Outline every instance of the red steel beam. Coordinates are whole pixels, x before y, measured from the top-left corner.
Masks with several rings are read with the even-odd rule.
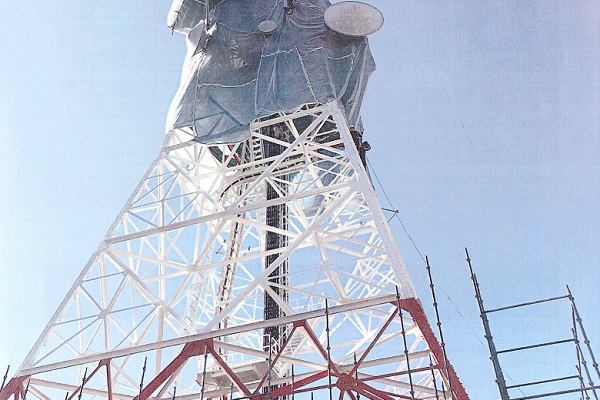
[[[215,360],[223,369],[225,373],[231,380],[235,385],[245,396],[251,396],[251,392],[244,384],[235,373],[223,360],[216,352],[213,347],[209,350]]]
[[[294,322],[294,326],[298,325],[303,327],[307,333],[316,348],[325,360],[329,363],[329,358],[326,350],[321,344],[315,333],[305,320],[304,320]],[[335,364],[331,363],[332,372],[332,376],[340,374],[336,367]]]
[[[211,338],[186,343],[182,350],[141,392],[141,396],[135,396],[132,400],[146,400],[192,357],[203,355],[207,350],[222,368],[229,378],[245,396],[251,396],[251,392],[231,369],[215,351],[213,339]],[[448,375],[442,368],[445,359],[443,351],[429,324],[419,301],[415,298],[400,299],[400,304],[396,301],[391,301],[394,305],[408,312],[419,329],[431,352],[436,360],[436,367],[445,378],[451,381],[456,400],[470,400],[453,367],[448,362]],[[405,396],[385,392],[366,384],[365,381],[376,379],[381,377],[368,377],[364,379],[357,379],[352,377],[398,313],[396,311],[389,317],[352,370],[350,374],[341,374],[336,367],[332,364],[332,376],[339,378],[334,385],[340,389],[340,397],[346,392],[352,400],[356,400],[355,393],[364,396],[370,400],[394,400],[394,398],[410,398]],[[292,385],[285,385],[271,391],[271,397],[279,397],[301,392],[317,390],[314,388],[301,388],[326,377],[328,373],[325,369],[296,382],[292,391]],[[311,341],[323,358],[327,361],[327,353],[306,319],[293,322],[293,329],[274,359],[272,366],[278,360],[298,327],[303,327]],[[22,397],[23,384],[30,376],[22,376],[11,379],[0,394],[0,400],[8,400],[12,396],[17,400]],[[108,400],[112,400],[111,359],[105,359],[100,361],[97,367],[86,380],[92,377],[104,365],[107,370],[107,394]],[[265,375],[255,393],[256,400],[266,400],[266,395],[262,396],[257,393],[267,376]],[[400,375],[406,373],[402,371],[386,375]]]
[[[300,392],[298,389],[302,387],[315,382],[328,376],[328,371],[324,370],[302,379],[294,382],[294,390],[292,390],[292,386],[288,385],[280,387],[271,391],[271,397],[277,397],[284,396]]]
[[[101,363],[104,363],[106,367],[107,377],[107,392],[108,400],[113,400],[112,376],[111,367],[110,368],[111,363],[111,359],[106,359],[101,361]]]
[[[19,377],[14,377],[8,382],[0,393],[0,400],[8,400],[9,396],[14,396],[14,400],[19,400],[19,397],[22,396],[23,384],[26,380],[30,378],[30,376],[23,376]]]
[[[98,372],[100,368],[106,365],[107,359],[104,359],[99,362],[97,366],[91,373],[89,376],[85,377],[85,381],[83,382],[83,386],[87,382]],[[68,400],[72,400],[82,389],[82,385],[80,385],[68,398]],[[112,397],[112,394],[110,394],[109,397]],[[108,379],[110,379],[110,375],[109,374]],[[108,363],[110,363],[110,360],[108,360]]]
[[[377,334],[363,354],[360,358],[356,363],[349,375],[354,375],[357,370],[364,360],[368,355],[393,320],[394,320],[397,313],[397,308],[390,316],[384,325]]]
[[[298,326],[294,325],[290,333],[287,337],[280,349],[278,353],[275,357],[271,362],[271,365],[269,366],[267,371],[257,386],[253,394],[257,394],[262,387],[264,383],[268,378],[269,374],[269,372],[273,367],[276,363],[291,340],[292,337]]]
[[[409,313],[420,330],[428,346],[435,358],[438,365],[442,365],[445,361],[443,349],[434,334],[420,303],[416,298],[400,299],[400,307]],[[448,374],[451,375],[445,377],[452,382],[452,386],[455,397],[456,400],[470,400],[453,367],[448,360]],[[444,376],[447,373],[441,368],[439,370]],[[398,306],[397,301],[392,303]]]
[[[358,393],[372,400],[393,400],[393,398],[386,393],[378,390],[372,387],[361,382],[357,382],[355,390]]]
[[[189,342],[185,345],[180,354],[178,355],[141,391],[141,395],[135,396],[132,400],[145,400],[150,396],[173,374],[190,358],[196,356],[203,355],[208,348],[209,352],[213,347],[213,338],[204,340]]]

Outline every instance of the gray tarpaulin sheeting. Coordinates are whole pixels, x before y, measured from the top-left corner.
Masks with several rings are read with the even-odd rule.
[[[192,126],[199,141],[209,144],[235,142],[249,138],[248,124],[257,117],[269,115],[279,111],[291,111],[306,103],[324,103],[336,99],[343,105],[350,126],[359,126],[359,111],[368,78],[375,66],[365,37],[351,37],[335,33],[325,25],[323,15],[330,3],[326,0],[301,0],[296,2],[292,14],[285,13],[283,0],[223,0],[211,13],[209,33],[205,33],[203,21],[188,34],[188,55],[185,62],[181,85],[172,103],[167,122],[167,131]],[[277,27],[270,35],[259,31],[258,24],[265,20],[276,21]]]

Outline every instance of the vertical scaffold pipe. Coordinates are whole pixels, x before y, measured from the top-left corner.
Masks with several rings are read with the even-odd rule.
[[[429,356],[429,365],[431,370],[432,378],[432,382],[434,387],[435,395],[436,400],[439,400],[439,396],[437,386],[433,360],[430,354]]]
[[[204,400],[205,386],[206,376],[207,372],[208,354],[208,346],[209,345],[205,344],[204,355],[204,359],[202,377],[202,382],[200,400]]]
[[[449,389],[452,396],[454,396],[453,388],[449,369],[448,364],[448,359],[445,346],[445,343],[442,330],[442,326],[440,317],[438,307],[434,286],[432,278],[430,265],[429,263],[428,256],[425,257],[426,263],[426,268],[428,275],[433,302],[433,306],[435,311],[436,318],[436,322],[440,339],[440,345],[442,349],[444,367],[447,375]]]
[[[328,380],[329,400],[332,400],[333,393],[332,392],[331,361],[331,357],[330,334],[330,327],[329,314],[328,299],[325,299],[325,309],[326,325],[327,355]]]
[[[409,352],[407,344],[405,327],[403,317],[402,310],[400,302],[400,296],[398,286],[396,286],[396,295],[398,311],[401,327],[401,333],[403,341],[405,358],[407,366],[407,372],[409,380],[410,388],[410,392],[411,400],[415,400],[414,394],[415,394],[413,383],[412,375],[412,371],[410,365]]]
[[[147,364],[147,357],[145,357],[143,366],[141,378],[139,386],[139,391],[138,400],[140,400],[142,399],[142,395],[143,385],[145,375]],[[78,397],[81,398],[81,397],[82,396]]]
[[[572,328],[571,328],[573,339],[575,346],[577,364],[575,365],[577,372],[577,377],[579,381],[581,390],[581,400],[590,400],[585,389],[585,384],[583,376],[582,360],[584,363],[585,361],[581,359],[583,358],[577,332],[575,316],[574,312],[572,312]]]
[[[570,303],[575,315],[578,324],[581,332],[584,339],[584,343],[586,346],[592,360],[592,365],[599,379],[600,379],[600,371],[596,360],[591,347],[590,342],[588,338],[585,330],[583,326],[582,320],[575,304],[574,298],[572,294],[568,285],[566,286]]]
[[[357,362],[356,352],[354,352],[354,358],[355,374],[355,378],[358,383],[359,374],[358,376],[358,368],[356,368]],[[360,400],[360,392],[359,394],[357,389],[356,398],[358,400]]]
[[[8,365],[8,366],[5,373],[3,378],[2,385],[0,387],[0,391],[4,388],[8,375],[10,369],[10,365]]]
[[[295,375],[294,366],[292,363],[291,368],[291,400],[294,400],[295,398]]]
[[[504,377],[499,362],[497,353],[489,325],[489,321],[487,317],[487,313],[484,307],[477,279],[473,271],[469,254],[467,248],[465,248],[466,258],[469,268],[475,292],[475,296],[477,300],[484,329],[485,337],[487,341],[490,354],[490,358],[492,362],[496,376],[496,380],[502,400],[510,400]]]
[[[571,304],[572,318],[572,332],[577,354],[577,358],[578,364],[577,366],[578,374],[582,389],[582,399],[584,391],[588,400],[590,395],[587,395],[587,391],[584,390],[585,386],[583,375],[583,371],[585,371],[588,382],[594,396],[595,400],[598,400],[598,396],[594,387],[594,383],[589,369],[582,350],[577,327],[578,327],[578,323],[577,319],[576,310],[574,306],[574,301],[569,290],[568,297]],[[567,291],[569,289],[567,285]]]
[[[23,393],[23,400],[26,400],[26,396],[28,392],[30,383],[30,380],[28,380],[27,384]],[[83,390],[83,384],[82,382],[81,391]],[[79,396],[79,400],[81,397],[81,393]],[[84,375],[84,382],[85,380],[85,373]],[[87,374],[87,370],[86,368],[86,372]]]
[[[272,366],[273,368],[272,359],[272,352],[273,338],[269,335],[268,339],[269,341],[269,348],[268,369],[268,378],[267,395],[267,399],[271,400],[271,392],[272,372]]]
[[[78,400],[81,400],[85,383],[86,383],[87,373],[87,368],[86,368],[83,376],[81,385],[79,389]],[[26,388],[25,393],[26,395],[27,389],[27,388]],[[25,400],[25,394],[24,396],[24,400]],[[27,386],[29,386],[29,381],[28,384]]]

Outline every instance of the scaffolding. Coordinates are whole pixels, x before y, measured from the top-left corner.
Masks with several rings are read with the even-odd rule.
[[[473,270],[468,250],[465,248],[466,257],[478,305],[491,360],[494,370],[501,400],[531,400],[541,398],[555,397],[570,394],[578,394],[582,400],[598,399],[598,392],[600,385],[594,384],[594,379],[600,380],[600,371],[573,296],[568,286],[566,295],[557,296],[489,309],[484,308],[483,299],[477,277]],[[570,327],[571,333],[569,337],[561,337],[555,340],[545,341],[498,350],[491,331],[489,315],[548,303],[563,302],[567,301],[571,311],[570,320]],[[501,364],[501,356],[513,353],[523,353],[536,349],[544,349],[571,344],[575,355],[576,364],[574,373],[557,376],[546,377],[530,381],[508,385]],[[538,392],[526,396],[521,389],[526,388],[540,388]],[[561,388],[544,389],[558,383],[569,385]],[[521,395],[517,396],[510,394],[516,390],[521,391]],[[592,371],[588,365],[588,358],[592,363]],[[570,382],[575,381],[575,388]]]

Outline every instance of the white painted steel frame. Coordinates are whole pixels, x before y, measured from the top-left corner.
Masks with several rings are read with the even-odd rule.
[[[85,367],[94,369],[101,360],[109,360],[114,398],[134,397],[138,391],[142,356],[150,360],[149,376],[155,376],[176,358],[185,343],[212,338],[224,362],[237,369],[266,359],[262,336],[265,325],[291,323],[303,317],[318,341],[304,333],[293,338],[273,369],[273,383],[289,383],[292,364],[299,379],[326,367],[317,348],[325,345],[324,305],[326,300],[335,311],[331,323],[333,364],[350,368],[354,355],[369,354],[357,374],[362,380],[381,375],[381,367],[390,376],[375,379],[373,384],[404,399],[409,391],[399,320],[390,317],[394,308],[388,304],[399,287],[401,299],[416,299],[416,294],[354,144],[351,133],[337,101],[323,105],[307,105],[293,112],[285,112],[253,122],[251,140],[231,145],[205,146],[194,141],[191,132],[178,131],[168,135],[161,151],[102,241],[17,373],[17,377],[35,376],[30,385],[32,394],[41,399],[57,396],[45,389],[73,391],[81,380]],[[414,390],[423,398],[444,398],[441,369],[429,368],[430,349],[417,323],[405,317]],[[169,399],[176,384],[179,398],[199,396],[198,373],[204,369],[202,356],[182,366],[154,396]],[[286,260],[290,263],[288,300],[276,294],[268,275]],[[287,204],[288,229],[269,226],[264,219],[267,206]],[[274,322],[262,321],[264,292],[269,293],[286,316]],[[107,380],[96,377],[83,389],[86,396],[107,397]],[[286,246],[266,252],[264,242],[267,231],[287,236]],[[262,151],[267,142],[277,143],[286,149],[278,156],[265,158]],[[228,396],[231,387],[219,387],[217,376],[207,391],[212,396]],[[268,132],[275,124],[286,130],[288,140],[274,139]],[[212,378],[220,373],[219,360],[212,359],[206,367]],[[267,183],[279,190],[279,198],[267,200],[264,192]],[[266,268],[263,260],[274,253],[278,258]],[[436,368],[444,360],[434,360]]]

